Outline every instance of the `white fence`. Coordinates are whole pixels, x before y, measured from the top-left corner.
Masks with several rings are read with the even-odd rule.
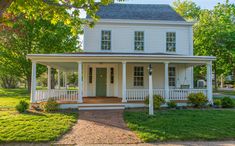
[[[78,101],[78,90],[36,90],[35,102],[39,102],[46,101],[50,98],[54,99],[54,100],[62,102],[65,101]]]
[[[169,100],[187,100],[187,98],[190,93],[204,93],[204,95],[207,95],[207,89],[170,89],[169,92]],[[149,93],[148,89],[127,89],[126,92],[127,101],[141,101],[145,100],[145,99],[149,94],[147,93]],[[165,90],[163,89],[153,89],[153,95],[160,95],[165,98]]]

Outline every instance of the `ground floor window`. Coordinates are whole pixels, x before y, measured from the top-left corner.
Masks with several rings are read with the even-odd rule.
[[[169,67],[169,86],[171,87],[175,87],[176,83],[176,71],[175,67]]]
[[[135,68],[134,66],[134,86],[144,86],[144,67],[140,66],[136,66]]]

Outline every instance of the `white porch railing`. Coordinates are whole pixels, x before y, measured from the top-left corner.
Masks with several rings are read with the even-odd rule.
[[[169,100],[187,100],[188,95],[192,93],[202,93],[207,96],[207,89],[170,89],[169,92]]]
[[[169,100],[187,100],[187,98],[190,93],[204,93],[204,95],[207,95],[207,89],[170,89],[169,92]],[[126,91],[126,95],[127,101],[143,101],[147,97],[149,93],[148,89],[127,89]],[[166,98],[165,95],[165,90],[163,89],[153,89],[153,95],[160,95],[164,98]]]
[[[78,90],[58,90],[54,89],[56,90],[36,90],[35,102],[39,102],[46,101],[50,98],[54,99],[55,100],[60,102],[67,101],[78,101]]]

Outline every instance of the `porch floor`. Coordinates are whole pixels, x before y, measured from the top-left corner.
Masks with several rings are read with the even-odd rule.
[[[122,99],[117,97],[83,97],[83,103],[81,104],[122,104]],[[57,101],[61,104],[76,104],[79,102],[73,101]],[[145,103],[142,101],[129,101],[126,103],[137,103],[135,104],[141,103]]]
[[[117,97],[83,97],[83,103],[86,104],[109,104],[118,103],[122,103],[122,99]]]

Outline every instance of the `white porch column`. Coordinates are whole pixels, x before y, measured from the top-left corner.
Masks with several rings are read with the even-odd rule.
[[[58,74],[58,79],[57,84],[58,82],[58,89],[60,89],[60,70],[57,70]]]
[[[79,91],[78,102],[81,103],[83,102],[83,90],[82,75],[82,62],[80,62],[82,61],[78,62],[78,84],[79,90],[78,88]]]
[[[209,103],[212,104],[213,104],[212,93],[212,89],[213,91],[212,86],[212,62],[208,63],[207,64],[207,98]]]
[[[166,102],[170,101],[169,100],[169,83],[168,72],[168,68],[169,62],[164,62],[165,66],[165,74],[164,78],[165,76],[164,82],[165,96]]]
[[[123,61],[122,64],[122,102],[127,102],[126,97],[126,61]]]
[[[148,70],[149,68],[149,115],[153,115],[154,114],[153,101],[153,90],[152,75],[152,67],[150,63]]]
[[[49,66],[47,66],[48,70],[48,76],[47,80],[48,78],[47,82],[47,86],[48,90],[51,89],[51,67]]]
[[[36,90],[36,83],[37,85],[36,80],[36,62],[32,61],[32,66],[31,81],[31,95],[30,102],[33,103],[35,102]]]

